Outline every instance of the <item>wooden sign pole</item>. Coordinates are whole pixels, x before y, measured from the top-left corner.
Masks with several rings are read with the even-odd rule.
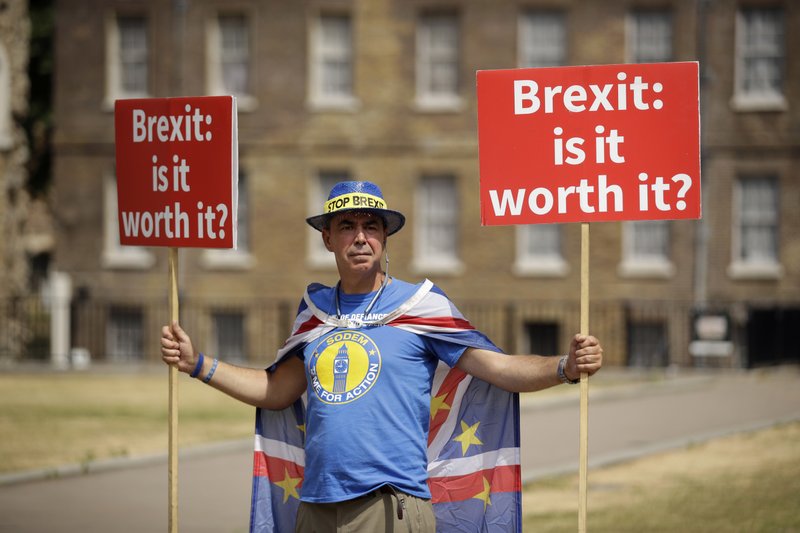
[[[178,442],[177,438],[178,422],[178,370],[176,366],[169,365],[169,405],[168,410],[169,426],[168,449],[168,533],[177,533],[178,529]],[[179,305],[177,276],[178,266],[178,248],[172,247],[169,251],[169,267],[170,295],[169,300],[171,319],[171,323],[179,320]]]
[[[587,529],[587,498],[588,494],[587,487],[588,453],[588,396],[589,378],[588,373],[582,372],[580,379],[580,432],[579,439],[580,443],[579,458],[579,525],[578,532],[585,533]],[[580,305],[580,334],[589,335],[589,223],[581,223],[581,279],[580,284],[581,288]]]

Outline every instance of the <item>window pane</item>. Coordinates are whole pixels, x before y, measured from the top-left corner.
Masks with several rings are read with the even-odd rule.
[[[669,355],[666,325],[662,322],[629,322],[628,331],[629,366],[642,368],[665,367],[668,363]]]
[[[766,261],[773,262],[777,261],[778,251],[778,192],[775,180],[770,178],[749,178],[740,180],[740,203],[739,207],[740,219],[740,260],[762,262]]]
[[[668,222],[664,221],[637,221],[628,223],[627,227],[628,235],[630,242],[628,249],[631,259],[668,259],[669,255],[669,229]]]
[[[559,353],[559,326],[557,323],[531,322],[525,324],[525,329],[528,346],[528,353],[548,356],[549,355],[554,355]]]
[[[125,93],[146,94],[148,82],[148,68],[147,28],[145,18],[140,16],[122,16],[117,19],[119,38],[120,89]]]
[[[739,56],[740,67],[742,71],[740,78],[740,90],[746,93],[766,95],[781,95],[783,82],[784,40],[783,13],[781,9],[748,9],[741,12],[741,28]]]
[[[141,309],[134,308],[112,307],[109,312],[106,334],[107,357],[113,361],[131,361],[143,359],[143,314]]]
[[[250,61],[249,42],[249,31],[246,18],[242,15],[224,15],[219,17],[220,43],[221,48],[220,53],[222,84],[228,92],[239,95],[249,94],[249,65]]]
[[[520,60],[520,67],[537,67],[558,66],[566,64],[566,35],[565,18],[563,14],[552,12],[531,12],[523,15],[520,37],[521,41],[520,46],[521,55]]]
[[[424,255],[424,259],[457,259],[457,200],[455,188],[455,180],[449,176],[435,176],[421,179],[419,195],[421,231],[421,245],[420,252]]]
[[[541,257],[561,258],[561,228],[559,225],[544,224],[540,225],[531,225],[522,227],[524,248],[522,252],[524,256],[532,258]]]
[[[318,89],[321,95],[338,96],[350,96],[352,92],[352,33],[350,17],[339,15],[333,16],[328,15],[320,17],[316,54],[316,62],[317,74],[319,78]]]
[[[631,40],[631,61],[640,63],[651,62],[663,62],[672,60],[672,21],[670,13],[666,11],[643,11],[633,13],[632,17]]]
[[[218,354],[227,361],[245,360],[244,314],[237,311],[216,311],[212,313],[212,320],[214,331],[214,345]]]
[[[454,15],[437,14],[423,16],[420,21],[417,57],[419,84],[420,92],[429,95],[443,95],[450,96],[457,95],[459,82],[458,69],[459,39],[457,19]]]

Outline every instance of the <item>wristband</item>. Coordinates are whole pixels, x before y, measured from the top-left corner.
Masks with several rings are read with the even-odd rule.
[[[557,369],[557,374],[560,381],[564,384],[576,384],[580,382],[580,378],[572,380],[566,376],[565,369],[566,363],[568,359],[568,355],[565,355],[560,358]]]
[[[200,352],[199,355],[197,363],[194,369],[190,375],[191,378],[196,378],[199,374],[202,368],[204,361],[204,355]]]
[[[217,367],[218,363],[218,359],[215,358],[213,362],[212,366],[209,372],[203,380],[203,383],[209,383]]]

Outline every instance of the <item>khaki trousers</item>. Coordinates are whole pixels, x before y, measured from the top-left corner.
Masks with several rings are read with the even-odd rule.
[[[300,502],[295,533],[435,533],[435,519],[431,501],[402,493],[379,489],[359,498],[335,503],[314,503]],[[402,507],[402,520],[398,516],[398,506]]]

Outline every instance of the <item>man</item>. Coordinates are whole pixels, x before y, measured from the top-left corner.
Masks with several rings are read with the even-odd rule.
[[[438,367],[454,368],[440,383],[457,381],[469,374],[490,391],[479,402],[489,406],[487,419],[499,414],[490,396],[497,387],[514,393],[539,390],[562,383],[577,382],[582,371],[593,375],[602,365],[602,347],[593,336],[575,335],[564,357],[507,356],[468,323],[444,294],[429,281],[416,285],[392,278],[381,267],[388,237],[402,228],[406,217],[388,208],[379,187],[369,182],[343,182],[333,186],[322,214],[306,220],[321,233],[325,247],[334,254],[340,279],[334,288],[312,283],[306,291],[291,337],[279,352],[277,362],[268,372],[231,365],[196,353],[189,337],[176,323],[162,328],[162,360],[235,398],[269,412],[290,409],[306,393],[307,404],[296,425],[304,429],[304,470],[300,492],[296,491],[300,476],[291,485],[283,484],[287,496],[300,495],[296,531],[411,531],[434,532],[436,528],[429,487],[437,484],[428,472],[430,443],[436,442],[431,421],[439,412],[431,406],[431,390]],[[461,420],[462,436],[449,443],[464,455],[483,444],[476,432],[480,424]],[[258,417],[260,425],[290,427],[295,423]],[[495,431],[510,433],[518,440],[518,427],[499,424]],[[507,402],[518,424],[517,399],[504,393]],[[490,503],[491,487],[487,487],[483,499],[484,509]],[[468,520],[452,512],[448,520]],[[270,518],[269,529],[281,529]],[[287,469],[284,480],[294,480]],[[514,523],[501,530],[516,529]]]

